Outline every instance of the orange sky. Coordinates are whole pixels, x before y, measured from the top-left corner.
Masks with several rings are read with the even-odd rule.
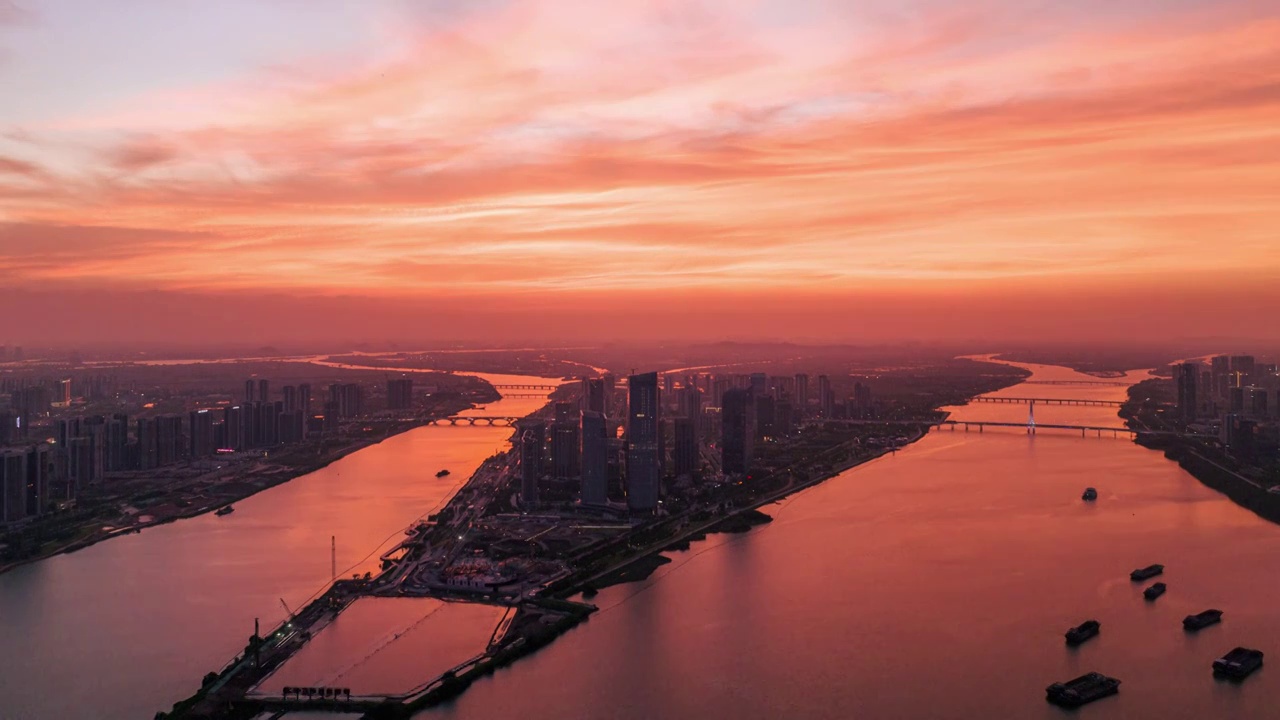
[[[525,338],[719,337],[1034,339],[1078,332],[1097,338],[1280,337],[1280,8],[1257,2],[944,2],[937,0],[701,3],[658,0],[382,3],[179,3],[174,16],[101,14],[87,1],[0,2],[0,87],[19,102],[0,107],[0,300],[22,309],[0,316],[0,343],[114,339],[369,337],[495,339],[522,331]]]

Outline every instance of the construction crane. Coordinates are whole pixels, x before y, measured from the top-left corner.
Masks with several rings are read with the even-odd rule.
[[[291,627],[296,616],[296,615],[287,604],[283,598],[279,599],[281,605],[285,609],[288,616],[286,627]]]

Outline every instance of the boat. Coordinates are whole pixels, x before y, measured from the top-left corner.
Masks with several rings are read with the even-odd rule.
[[[231,505],[227,505],[215,511],[215,516],[224,516],[234,512],[234,507]]]
[[[1078,645],[1098,635],[1100,631],[1100,623],[1095,620],[1088,620],[1081,624],[1068,630],[1065,634],[1067,644],[1073,646]]]
[[[1061,707],[1074,708],[1117,693],[1121,681],[1095,672],[1091,672],[1064,683],[1054,683],[1046,688],[1047,701]]]
[[[1184,618],[1183,623],[1184,629],[1191,631],[1196,631],[1220,622],[1223,612],[1216,609],[1208,609],[1194,615],[1190,615]]]
[[[1163,573],[1164,566],[1160,564],[1154,564],[1143,568],[1137,569],[1131,572],[1130,577],[1132,581],[1142,581]]]
[[[1259,650],[1241,647],[1236,647],[1221,658],[1216,659],[1213,663],[1214,676],[1222,676],[1232,679],[1240,680],[1248,676],[1262,665],[1264,653]]]
[[[1165,593],[1167,589],[1166,583],[1161,582],[1157,582],[1147,588],[1143,592],[1144,598],[1149,601],[1153,601]]]
[[[1094,501],[1097,497],[1097,493],[1096,489],[1092,487],[1087,487],[1082,496],[1083,501]]]
[[[444,477],[450,474],[450,471],[447,469],[442,469],[436,473],[436,477],[439,478]]]

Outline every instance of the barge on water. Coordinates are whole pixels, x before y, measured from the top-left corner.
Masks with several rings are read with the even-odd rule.
[[[1046,688],[1046,701],[1062,707],[1075,708],[1117,693],[1121,681],[1095,672],[1091,672],[1064,683],[1054,683]]]
[[[1146,567],[1134,570],[1130,574],[1131,581],[1143,581],[1163,573],[1164,566],[1160,564],[1153,564]]]
[[[1184,629],[1190,631],[1197,631],[1211,625],[1219,623],[1223,614],[1222,610],[1212,609],[1208,609],[1196,614],[1186,616],[1183,621]]]
[[[1166,583],[1161,582],[1157,582],[1147,588],[1143,592],[1144,598],[1149,601],[1153,601],[1165,593],[1167,589]]]
[[[1084,622],[1077,626],[1071,628],[1065,633],[1066,643],[1072,646],[1078,645],[1098,635],[1100,631],[1100,622],[1091,619]]]
[[[1262,666],[1264,653],[1259,650],[1241,647],[1236,647],[1221,658],[1216,659],[1213,663],[1214,675],[1236,680],[1243,679]]]

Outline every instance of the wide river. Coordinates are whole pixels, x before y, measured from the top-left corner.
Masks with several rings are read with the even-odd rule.
[[[510,427],[446,426],[417,428],[347,456],[324,468],[235,503],[235,513],[221,518],[208,514],[116,538],[67,555],[56,556],[0,575],[0,720],[145,720],[195,691],[203,674],[220,668],[245,647],[256,616],[267,631],[286,617],[281,598],[295,611],[330,583],[331,537],[335,537],[338,575],[377,569],[379,554],[400,540],[407,525],[442,507],[487,456],[506,448]],[[546,402],[535,398],[506,398],[472,414],[523,416]],[[558,380],[525,376],[478,374],[494,384],[555,384]],[[441,480],[434,474],[443,467],[452,473]]]
[[[936,432],[895,455],[868,463],[766,509],[776,520],[742,535],[714,536],[680,554],[645,582],[612,587],[595,597],[602,610],[545,649],[474,685],[452,704],[423,714],[422,718],[557,720],[564,718],[732,720],[790,718],[905,720],[1067,717],[1043,699],[1046,685],[1096,670],[1122,679],[1121,693],[1079,711],[1090,718],[1280,718],[1280,672],[1267,667],[1240,685],[1213,680],[1210,662],[1239,643],[1258,648],[1280,661],[1280,530],[1205,487],[1160,454],[1119,438],[987,430]],[[1115,408],[1037,405],[1037,422],[1119,427]],[[999,395],[1123,400],[1124,388],[1023,384]],[[1147,604],[1129,570],[1157,562],[1166,564],[1167,595]],[[957,419],[1027,420],[1027,406],[979,404],[952,409]],[[1063,632],[1090,617],[1102,622],[1101,636],[1075,650],[1064,647]],[[1211,607],[1225,610],[1223,623],[1191,636],[1180,627],[1183,616]],[[1092,379],[1060,367],[1030,366],[1034,380]],[[1098,488],[1097,503],[1080,501],[1085,486]]]
[[[702,718],[1059,718],[1067,715],[1044,702],[1044,686],[1094,669],[1122,679],[1121,692],[1080,712],[1097,718],[1280,718],[1280,673],[1265,668],[1240,686],[1213,680],[1209,663],[1239,643],[1280,658],[1280,619],[1275,590],[1280,571],[1280,530],[1208,489],[1159,454],[1124,440],[1052,431],[933,432],[918,443],[766,508],[776,521],[741,535],[717,535],[694,545],[644,582],[606,588],[595,599],[602,611],[533,656],[476,683],[455,702],[421,715],[425,719]],[[329,578],[329,535],[338,535],[339,567],[352,565],[415,518],[440,505],[481,460],[503,444],[507,430],[426,427],[394,438],[311,475],[244,500],[228,518],[201,517],[114,540],[0,576],[0,718],[145,718],[191,692],[202,673],[220,666],[242,647],[255,614],[271,624],[282,617],[278,597],[299,605]],[[1124,387],[1023,384],[1000,392],[1006,396],[1124,399]],[[1037,422],[1119,426],[1114,408],[1036,405]],[[1165,564],[1168,594],[1147,604],[1127,572],[1155,561]],[[958,419],[1026,421],[1027,406],[978,404],[952,409]],[[1090,617],[1102,622],[1102,635],[1074,651],[1063,646],[1062,632]],[[1181,629],[1181,617],[1211,606],[1225,610],[1224,623],[1190,636]],[[1059,367],[1029,366],[1035,380],[1092,379]],[[1080,501],[1085,486],[1099,489],[1097,503]],[[433,479],[440,466],[454,470],[447,482]],[[516,400],[503,400],[502,411],[522,412]]]

